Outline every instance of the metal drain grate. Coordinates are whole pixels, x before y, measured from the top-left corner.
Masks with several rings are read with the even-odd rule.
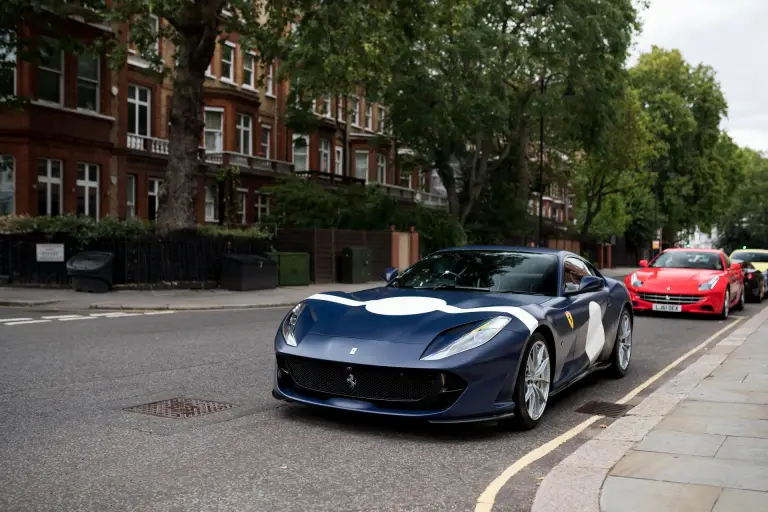
[[[633,406],[611,402],[597,401],[590,401],[576,410],[575,412],[592,415],[598,415],[612,417],[619,417],[624,415]]]
[[[184,418],[195,417],[222,411],[235,407],[237,405],[214,401],[179,397],[126,408],[125,411],[170,418]]]

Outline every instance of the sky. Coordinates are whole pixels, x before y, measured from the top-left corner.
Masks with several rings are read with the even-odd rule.
[[[761,151],[768,151],[768,29],[768,0],[651,0],[650,7],[642,11],[643,31],[635,40],[635,47],[630,64],[635,64],[638,53],[648,52],[653,44],[667,49],[678,48],[691,65],[702,63],[714,68],[728,104],[728,118],[721,124],[737,144]]]

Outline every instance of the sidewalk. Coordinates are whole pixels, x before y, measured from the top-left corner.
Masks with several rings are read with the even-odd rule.
[[[382,280],[361,284],[342,284],[338,283],[293,287],[281,287],[276,289],[242,292],[215,289],[203,290],[126,290],[114,291],[104,294],[93,294],[76,292],[70,289],[56,289],[0,287],[0,306],[11,306],[34,307],[38,309],[76,310],[85,309],[177,310],[199,310],[253,308],[291,306],[313,294],[332,291],[352,292],[384,285]]]
[[[531,512],[754,512],[768,510],[768,307],[739,327],[695,362],[553,468],[539,488]]]

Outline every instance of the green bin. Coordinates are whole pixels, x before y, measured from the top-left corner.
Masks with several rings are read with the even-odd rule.
[[[278,269],[278,286],[305,286],[311,284],[310,275],[310,257],[309,253],[292,252],[273,252],[268,254],[269,258],[277,263]]]
[[[341,282],[353,284],[370,282],[372,279],[371,262],[372,258],[372,253],[370,249],[366,247],[345,247],[341,253]]]

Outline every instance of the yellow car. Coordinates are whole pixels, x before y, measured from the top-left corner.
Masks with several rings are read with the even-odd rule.
[[[763,297],[768,291],[768,250],[764,249],[749,249],[746,248],[733,251],[730,256],[730,260],[737,260],[743,262],[743,269],[745,277],[745,290],[747,290],[747,296],[751,295],[750,299],[761,301]],[[761,279],[754,280],[754,276],[760,276]],[[754,273],[756,269],[760,273]]]

